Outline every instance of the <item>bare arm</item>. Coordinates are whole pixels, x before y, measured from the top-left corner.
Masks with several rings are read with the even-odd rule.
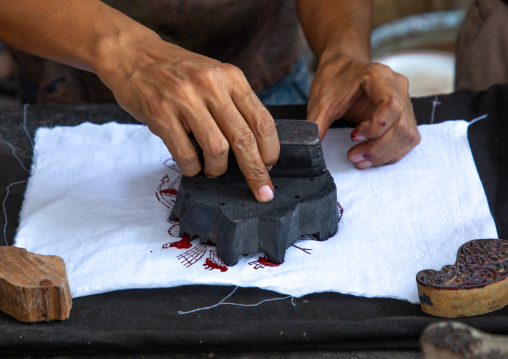
[[[370,61],[370,39],[372,19],[372,0],[357,0],[353,1],[327,0],[314,1],[310,0],[298,0],[298,10],[301,23],[308,41],[318,59],[326,62],[330,58],[334,57],[339,53],[345,54],[366,61]]]
[[[162,139],[185,176],[193,176],[203,168],[188,137],[188,132],[193,132],[204,152],[204,173],[211,178],[226,172],[229,147],[233,150],[250,187],[258,201],[269,201],[273,196],[273,187],[267,169],[277,161],[279,153],[279,143],[273,119],[252,90],[239,68],[188,51],[178,46],[164,41],[154,32],[98,0],[0,0],[0,39],[13,46],[30,53],[95,73],[112,91],[118,103],[140,122],[147,124],[150,130]]]
[[[46,1],[22,0],[18,1],[0,0],[0,39],[13,46],[29,53],[63,63],[84,70],[95,72],[117,61],[114,57],[115,49],[126,46],[138,36],[145,36],[158,37],[152,31],[105,4],[97,0],[79,1],[45,0]]]
[[[370,62],[370,37],[372,18],[372,0],[322,0],[318,1],[306,0],[298,0],[298,9],[301,22],[308,41],[319,60],[318,68],[311,88],[308,109],[308,119],[317,123],[320,129],[320,136],[324,137],[330,124],[337,118],[344,117],[358,124],[351,134],[353,140],[360,142],[348,152],[348,158],[360,169],[397,162],[414,148],[420,141],[420,135],[417,128],[408,91],[408,83],[406,78],[383,65]]]

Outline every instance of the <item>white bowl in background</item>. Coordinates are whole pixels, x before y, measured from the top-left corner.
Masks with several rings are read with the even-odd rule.
[[[412,50],[408,51],[399,52],[375,59],[373,61],[382,63],[390,67],[396,72],[401,73],[409,79],[409,92],[412,97],[429,96],[427,95],[448,93],[452,92],[454,88],[455,57],[452,52],[432,50]]]

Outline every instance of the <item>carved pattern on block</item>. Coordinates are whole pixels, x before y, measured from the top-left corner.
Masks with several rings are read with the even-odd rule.
[[[419,271],[416,277],[421,306],[422,310],[429,314],[441,317],[451,318],[471,316],[487,313],[502,308],[508,304],[508,241],[501,239],[481,239],[469,241],[458,249],[456,264],[452,265],[446,265],[440,271],[430,270]]]
[[[417,281],[426,285],[451,288],[469,288],[482,287],[491,283],[505,279],[508,275],[508,241],[500,239],[484,239],[480,240],[472,240],[461,246],[458,252],[456,264],[444,266],[440,271],[430,270],[420,271],[417,275]]]

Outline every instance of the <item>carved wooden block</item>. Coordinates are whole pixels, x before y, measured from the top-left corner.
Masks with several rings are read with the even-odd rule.
[[[454,321],[434,322],[426,327],[420,338],[420,345],[425,359],[438,359],[471,358],[483,359],[494,358],[499,359],[508,358],[508,336],[492,335],[478,330],[463,323]]]
[[[63,320],[69,318],[72,302],[64,261],[59,256],[38,255],[21,248],[2,246],[0,250],[0,310],[22,322],[33,322],[57,320]]]
[[[430,270],[424,270],[419,272],[416,277],[422,310],[429,314],[440,317],[452,318],[479,315],[500,309],[508,304],[508,241],[501,239],[483,239],[469,241],[460,247],[457,254],[456,264],[444,266],[440,271]]]
[[[244,177],[237,167],[230,165],[227,172],[218,178],[208,179],[201,173],[191,178],[183,177],[170,219],[179,219],[180,229],[180,236],[187,234],[193,239],[199,237],[202,243],[211,242],[217,244],[217,255],[228,265],[235,265],[242,254],[264,252],[268,260],[275,263],[282,263],[287,249],[302,235],[312,235],[319,240],[325,240],[337,233],[339,217],[335,184],[332,177],[325,167],[317,125],[306,121],[296,121],[285,120],[276,122],[281,146],[281,153],[279,160],[270,173],[275,190],[275,196],[271,202],[263,203],[257,202],[251,192]]]
[[[275,120],[277,130],[280,144],[280,154],[277,162],[270,172],[270,177],[279,176],[289,177],[298,176],[313,176],[321,174],[326,170],[326,165],[324,160],[318,128],[316,123],[303,120]],[[240,171],[234,153],[230,150],[228,158],[228,171]],[[202,163],[203,159],[202,150],[196,140],[191,136],[191,140],[195,148]]]

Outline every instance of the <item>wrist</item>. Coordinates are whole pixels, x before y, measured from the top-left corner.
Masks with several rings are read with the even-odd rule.
[[[119,76],[126,78],[130,76],[134,71],[136,64],[141,61],[140,57],[146,56],[146,49],[151,48],[150,44],[163,40],[153,31],[125,16],[117,21],[109,23],[103,31],[98,31],[99,34],[94,42],[93,50],[87,53],[89,69],[88,70],[94,73],[111,89],[113,80]],[[139,48],[143,45],[143,51]]]
[[[329,40],[320,55],[318,56],[320,64],[325,63],[333,59],[340,58],[348,58],[355,61],[367,63],[371,63],[370,54],[370,44],[365,44],[365,42],[358,39],[353,35],[344,34]]]

